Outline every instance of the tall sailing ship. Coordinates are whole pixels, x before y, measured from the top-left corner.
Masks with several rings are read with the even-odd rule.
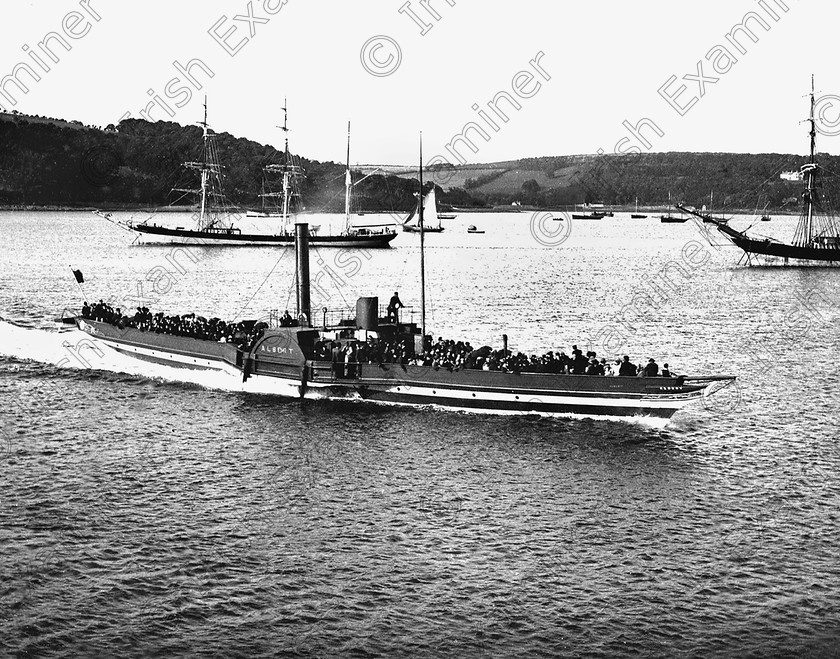
[[[201,185],[196,189],[177,188],[172,191],[197,196],[198,206],[194,227],[190,228],[159,225],[148,220],[140,223],[126,223],[126,227],[135,232],[142,243],[199,244],[204,246],[229,245],[293,246],[295,217],[292,206],[299,196],[299,182],[304,176],[304,171],[296,157],[292,156],[289,149],[287,108],[283,106],[284,122],[281,128],[285,134],[285,147],[282,163],[267,165],[265,172],[280,178],[281,188],[279,192],[263,192],[263,197],[278,200],[276,212],[266,212],[263,217],[277,218],[278,230],[273,233],[244,232],[236,223],[242,216],[227,201],[223,188],[223,175],[214,134],[207,121],[207,104],[205,98],[204,121],[199,123],[203,130],[202,155],[200,161],[184,163],[185,168],[199,172]],[[342,232],[331,235],[312,235],[311,243],[316,246],[374,248],[388,247],[397,234],[393,227],[353,227],[347,222]],[[98,215],[112,221],[110,216],[97,211]]]
[[[804,184],[802,209],[792,243],[785,243],[772,238],[754,238],[730,226],[726,221],[678,203],[678,208],[715,226],[729,240],[744,251],[747,262],[752,265],[751,257],[756,256],[772,257],[770,260],[781,258],[786,265],[792,261],[800,265],[814,264],[819,265],[833,264],[840,261],[840,224],[823,199],[822,182],[823,170],[816,160],[816,134],[814,81],[812,76],[810,99],[810,114],[808,120],[810,124],[810,152],[807,162],[801,166],[798,177]]]

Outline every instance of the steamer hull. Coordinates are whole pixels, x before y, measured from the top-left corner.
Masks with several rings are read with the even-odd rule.
[[[100,321],[77,319],[79,328],[119,353],[139,359],[178,368],[207,370],[225,373],[234,378],[244,391],[289,397],[319,399],[345,399],[409,406],[432,406],[445,409],[491,414],[534,414],[622,419],[646,418],[656,425],[662,425],[683,406],[706,395],[715,384],[733,381],[732,376],[714,376],[706,378],[620,377],[535,373],[514,373],[468,369],[454,371],[414,365],[333,362],[311,359],[307,356],[320,331],[307,328],[281,328],[269,330],[251,345],[243,347],[229,344],[118,327]]]

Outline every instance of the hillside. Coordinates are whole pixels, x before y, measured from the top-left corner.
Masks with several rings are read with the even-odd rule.
[[[122,207],[159,207],[173,203],[180,195],[171,194],[172,187],[197,187],[195,178],[181,164],[201,158],[202,128],[168,122],[149,123],[143,120],[127,119],[104,130],[74,122],[15,114],[0,114],[0,204],[11,206],[44,205]],[[263,166],[280,162],[281,154],[273,147],[219,132],[216,141],[220,160],[224,168],[225,195],[235,204],[244,207],[258,207]],[[306,173],[301,192],[304,206],[310,210],[344,210],[344,165],[301,158],[300,162]],[[407,210],[413,207],[415,183],[394,176],[371,176],[358,187],[357,194],[366,210]]]
[[[468,197],[490,205],[505,205],[518,202],[522,205],[553,208],[585,203],[601,203],[614,206],[632,207],[638,199],[639,206],[665,206],[669,199],[699,206],[709,203],[713,193],[715,208],[728,208],[786,210],[798,207],[802,184],[779,178],[782,172],[796,170],[807,161],[803,156],[785,154],[684,153],[669,152],[625,156],[603,155],[556,156],[460,167],[439,173],[435,179],[451,192],[460,187]],[[840,170],[840,158],[822,154],[819,159],[827,173],[825,192],[829,199],[840,199],[840,179],[832,173]]]
[[[799,169],[805,158],[791,154],[654,153],[622,156],[594,155],[554,156],[484,164],[472,164],[426,174],[427,180],[437,182],[441,204],[475,208],[516,204],[551,209],[585,203],[632,206],[637,198],[640,206],[663,206],[671,199],[699,206],[708,203],[713,192],[715,209],[751,209],[788,210],[798,206],[800,184],[780,179],[780,172]],[[180,164],[200,157],[201,129],[195,126],[129,119],[103,130],[73,121],[0,113],[0,204],[8,206],[47,205],[121,207],[158,207],[173,203],[172,187],[195,186]],[[243,207],[258,207],[263,166],[281,161],[276,148],[220,132],[216,142],[225,173],[225,192],[233,203]],[[358,209],[369,211],[407,211],[414,205],[415,175],[407,167],[396,175],[370,175],[356,188]],[[300,159],[306,175],[301,192],[304,206],[309,210],[338,211],[343,210],[343,164]],[[840,170],[840,157],[821,155],[820,162],[829,173]],[[829,176],[825,191],[831,199],[840,196],[837,177]]]

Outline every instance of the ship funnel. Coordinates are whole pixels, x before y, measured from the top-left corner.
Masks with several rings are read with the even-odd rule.
[[[372,331],[378,330],[378,297],[361,297],[357,299],[356,308],[356,328]]]
[[[297,294],[297,310],[298,320],[301,326],[311,327],[310,283],[309,264],[309,232],[307,223],[295,223],[295,235]]]

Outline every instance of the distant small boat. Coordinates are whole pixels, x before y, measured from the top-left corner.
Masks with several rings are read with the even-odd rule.
[[[770,216],[766,215],[764,215],[760,218],[762,222],[767,222],[771,221],[771,220]]]
[[[679,216],[679,217],[671,215],[670,212],[665,215],[660,216],[660,221],[663,223],[684,223],[688,220],[688,216]],[[668,206],[671,207],[671,194],[669,190],[669,202]]]
[[[456,219],[457,215],[458,214],[450,214],[438,213],[438,219],[441,220],[452,220]]]
[[[485,232],[484,230],[480,230],[474,225],[470,225],[467,229],[467,233],[472,234],[484,234]]]
[[[421,200],[424,213],[424,223],[422,229],[423,233],[439,233],[444,231],[444,227],[441,224],[441,216],[437,211],[437,206],[434,186],[422,200],[418,197],[418,204],[408,217],[402,224],[402,228],[404,232],[417,233],[421,233],[421,228],[419,223]]]
[[[575,205],[575,210],[578,211],[571,214],[571,219],[584,220],[599,220],[607,215],[607,211],[595,210],[590,210],[592,207],[588,204]]]
[[[638,213],[638,197],[636,197],[635,204],[635,213],[631,213],[630,216],[631,219],[644,219],[648,217],[647,215]]]

